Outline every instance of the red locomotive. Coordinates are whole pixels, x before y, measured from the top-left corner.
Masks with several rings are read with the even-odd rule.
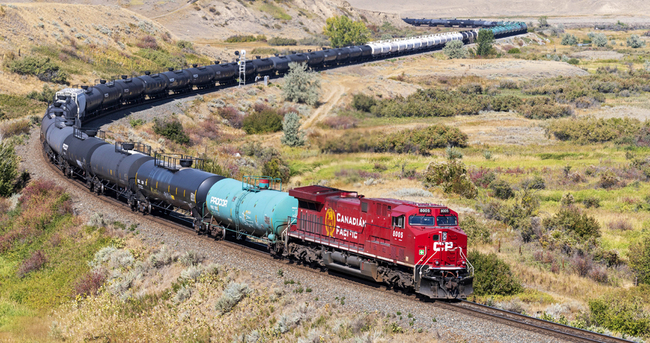
[[[285,237],[285,253],[313,263],[317,263],[330,269],[363,277],[395,287],[414,291],[431,298],[462,298],[472,293],[473,268],[467,260],[467,236],[458,225],[457,213],[442,205],[424,204],[392,199],[372,199],[356,193],[322,186],[307,186],[290,190],[288,194],[298,199],[299,204],[296,218]]]

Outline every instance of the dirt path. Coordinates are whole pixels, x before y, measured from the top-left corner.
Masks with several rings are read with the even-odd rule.
[[[308,128],[318,121],[322,119],[333,108],[335,104],[339,103],[342,96],[345,93],[346,89],[341,83],[332,83],[333,86],[325,96],[325,100],[322,105],[318,107],[314,113],[301,125],[301,129],[305,129]]]
[[[156,19],[164,17],[182,10],[186,8],[192,4],[193,2],[190,1],[172,11],[164,14],[149,18],[152,19]]]

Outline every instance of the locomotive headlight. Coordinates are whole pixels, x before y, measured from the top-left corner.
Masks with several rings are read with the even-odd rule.
[[[440,264],[439,260],[436,260],[435,263],[436,266],[440,265]]]

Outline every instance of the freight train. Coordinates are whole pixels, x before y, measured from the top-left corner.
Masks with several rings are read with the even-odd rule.
[[[445,206],[390,199],[366,198],[358,193],[320,186],[299,187],[286,192],[281,191],[281,180],[268,177],[246,177],[241,181],[206,172],[192,166],[200,166],[201,161],[187,156],[152,153],[150,147],[141,143],[119,142],[112,144],[93,136],[94,132],[83,132],[75,127],[65,125],[64,112],[75,109],[71,98],[59,98],[47,111],[42,120],[41,137],[45,154],[67,177],[81,180],[93,192],[122,199],[132,210],[148,214],[168,215],[181,212],[191,220],[194,231],[220,238],[249,238],[264,244],[272,255],[365,278],[397,288],[409,290],[430,298],[439,299],[463,298],[472,293],[473,269],[467,259],[467,236],[459,226],[457,213]]]
[[[108,112],[176,94],[237,83],[240,70],[247,76],[280,76],[287,72],[291,62],[307,64],[312,70],[433,50],[452,40],[471,41],[477,37],[478,30],[375,42],[366,45],[242,61],[245,67],[235,62],[175,70],[106,82],[102,81],[93,87],[69,88],[59,91],[43,116],[40,134],[44,153],[67,177],[81,180],[90,191],[122,199],[132,210],[147,214],[172,215],[180,213],[190,220],[195,231],[218,238],[234,237],[238,239],[248,238],[265,244],[270,254],[283,258],[290,258],[310,265],[354,275],[437,299],[463,298],[472,293],[474,270],[467,258],[467,236],[459,226],[457,213],[445,206],[390,199],[366,198],[358,193],[320,186],[299,187],[283,193],[280,179],[248,176],[241,181],[202,171],[202,160],[182,155],[164,155],[154,152],[145,144],[130,142],[109,143],[97,137],[98,130],[80,130],[80,126]],[[526,24],[516,23],[512,27],[495,26],[490,28],[499,37],[526,32]]]
[[[194,65],[190,68],[177,70],[170,68],[164,72],[157,73],[145,72],[142,76],[132,77],[123,76],[116,80],[100,80],[99,84],[90,87],[70,88],[59,91],[57,95],[72,99],[76,108],[75,112],[68,111],[65,118],[68,125],[81,126],[104,114],[151,100],[164,98],[192,91],[236,84],[240,80],[252,80],[266,76],[279,77],[288,72],[290,63],[306,64],[312,71],[404,55],[426,52],[442,48],[448,41],[459,40],[467,44],[477,39],[479,29],[427,35],[409,38],[402,38],[371,42],[365,45],[303,52],[262,58],[246,59],[236,62],[220,63],[216,61],[213,65],[202,66]],[[483,22],[482,27],[493,31],[496,38],[526,33],[527,28],[525,23]]]

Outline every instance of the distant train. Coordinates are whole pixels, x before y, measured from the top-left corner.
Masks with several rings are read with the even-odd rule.
[[[57,96],[71,99],[75,108],[74,112],[68,111],[64,117],[66,124],[80,126],[97,117],[115,110],[139,104],[149,100],[164,98],[197,90],[236,84],[240,79],[251,80],[264,76],[279,77],[287,73],[291,62],[306,64],[312,71],[404,55],[426,52],[442,48],[448,41],[459,40],[469,44],[477,38],[479,29],[465,31],[434,34],[408,38],[399,38],[372,42],[365,45],[326,49],[265,58],[258,56],[254,59],[237,62],[220,63],[204,66],[194,65],[190,68],[177,70],[170,68],[165,72],[155,73],[145,72],[142,76],[130,77],[123,75],[119,80],[101,80],[96,86],[77,88],[68,88],[57,92]],[[526,33],[527,28],[525,23],[509,23],[480,21],[481,26],[493,31],[496,38]],[[426,21],[430,19],[405,19],[405,21]]]
[[[302,63],[314,70],[434,50],[453,40],[472,41],[478,36],[478,30],[373,42],[365,45],[246,60],[242,65],[234,62],[169,71],[112,81],[103,80],[97,85],[80,89],[68,88],[57,92],[53,103],[49,105],[41,123],[41,137],[44,153],[67,177],[82,180],[90,191],[115,197],[124,201],[133,210],[148,214],[184,213],[196,231],[223,238],[229,234],[238,238],[250,237],[265,243],[271,254],[366,278],[398,288],[408,289],[427,297],[445,299],[466,297],[473,292],[473,268],[467,259],[467,236],[459,226],[457,213],[444,206],[391,199],[370,199],[353,192],[318,186],[299,187],[286,193],[274,188],[280,180],[267,177],[247,177],[241,181],[201,171],[201,160],[181,155],[162,155],[151,151],[150,147],[141,143],[117,142],[110,144],[96,136],[97,130],[80,130],[81,125],[114,110],[177,94],[236,83],[242,72],[247,79],[259,76],[281,76],[289,70],[289,62]],[[527,28],[522,22],[511,25],[488,27],[499,37],[523,33]]]

